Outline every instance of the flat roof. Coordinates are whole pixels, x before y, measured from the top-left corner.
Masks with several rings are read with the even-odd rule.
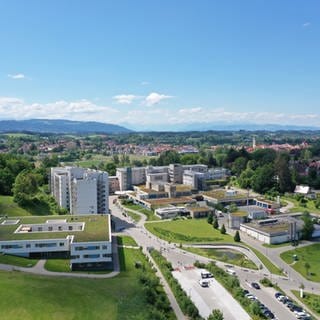
[[[92,215],[94,214],[86,216],[78,216],[71,215],[61,216],[37,216],[19,217],[19,223],[12,225],[2,225],[1,222],[7,219],[3,218],[0,219],[0,241],[17,240],[25,240],[48,239],[63,239],[70,235],[74,236],[74,242],[109,241],[110,236],[109,233],[109,219],[108,215]],[[44,232],[16,233],[14,233],[20,225],[29,224],[45,224],[47,220],[51,220],[56,221],[57,219],[61,220],[62,218],[69,222],[84,222],[85,226],[83,231],[68,231],[56,232],[52,231]]]
[[[199,206],[195,207],[189,206],[191,207],[187,207],[185,208],[193,212],[199,212],[214,211],[214,209],[210,207],[206,206],[207,207],[203,207]]]
[[[241,217],[248,216],[248,212],[244,211],[238,211],[230,213],[231,216],[236,216]]]
[[[227,190],[223,189],[217,189],[219,190],[215,190],[207,191],[203,192],[203,195],[214,198],[219,200],[226,199],[230,200],[233,199],[237,200],[238,199],[245,199],[247,198],[247,194],[241,193],[237,193],[233,195],[229,195],[227,194]],[[252,196],[249,197],[252,198]]]
[[[258,231],[271,235],[276,235],[288,232],[290,227],[290,223],[286,222],[278,222],[268,225],[260,225],[256,223],[252,223],[242,224],[243,226],[258,230]]]
[[[176,198],[170,198],[152,199],[145,199],[144,201],[152,205],[162,205],[175,204],[186,203],[195,202],[195,200],[190,197],[180,197]]]

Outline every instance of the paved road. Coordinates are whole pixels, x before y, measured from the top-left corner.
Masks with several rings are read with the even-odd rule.
[[[141,246],[144,253],[152,262],[157,271],[157,274],[162,284],[170,302],[170,304],[178,320],[186,319],[172,292],[170,287],[163,276],[147,249],[150,245],[149,236],[144,233],[142,237],[141,236],[144,222],[146,219],[145,215],[135,211],[134,212],[141,215],[141,219],[137,225],[134,222],[130,217],[125,217],[122,212],[121,208],[112,202],[117,197],[110,197],[109,202],[110,209],[112,210],[113,219],[116,223],[116,227],[117,229],[125,227],[126,233],[133,237],[139,246]]]
[[[173,275],[179,282],[182,287],[194,302],[198,309],[201,316],[207,318],[211,313],[213,309],[218,309],[222,311],[225,319],[230,320],[249,320],[250,317],[241,306],[221,284],[217,280],[213,278],[209,280],[210,282],[209,287],[204,288],[200,286],[198,280],[201,278],[199,269],[192,269],[188,270],[182,269],[179,271],[174,271]]]
[[[281,267],[283,265],[285,270],[289,268],[288,277],[285,276],[273,275],[269,272],[265,270],[251,271],[246,270],[240,267],[234,267],[239,277],[251,281],[258,281],[264,277],[268,277],[273,281],[274,281],[285,291],[287,295],[292,297],[291,290],[298,290],[301,283],[307,284],[306,288],[311,292],[317,293],[319,284],[309,283],[299,274],[295,272],[291,274],[290,269],[278,256],[279,262],[277,259],[277,252],[271,253],[274,249],[263,247],[261,243],[253,239],[248,237],[250,239],[245,239],[246,242],[260,251],[265,252],[269,259]],[[173,244],[169,244],[149,233],[143,226],[144,219],[137,224],[137,227],[133,224],[129,226],[125,231],[139,242],[137,243],[148,243],[148,246],[151,246],[161,251],[164,256],[172,263],[173,267],[191,266],[197,260],[201,262],[207,263],[211,260],[201,256],[181,250]],[[286,314],[288,313],[287,309],[283,304],[279,304],[267,291],[263,290],[258,294],[262,303],[268,305],[272,300],[270,308],[274,308],[273,310],[280,320],[284,319],[287,315],[289,320],[292,313]],[[225,268],[224,264],[220,262],[216,262],[219,267]],[[278,250],[285,250],[289,248],[281,247],[283,248]],[[308,308],[304,306],[309,312]]]

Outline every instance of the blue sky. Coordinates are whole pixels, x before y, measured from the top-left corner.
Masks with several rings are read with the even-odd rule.
[[[165,128],[169,124],[254,122],[320,126],[320,2],[309,0],[153,0],[76,1],[54,0],[1,0],[0,8],[0,119],[50,118],[62,118],[80,120],[89,120],[132,125],[143,128]]]

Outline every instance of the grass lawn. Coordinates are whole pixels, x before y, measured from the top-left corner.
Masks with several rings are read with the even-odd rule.
[[[37,259],[30,259],[22,257],[19,257],[11,255],[2,255],[1,253],[0,258],[0,263],[3,264],[7,264],[22,267],[31,267],[35,265],[38,261]]]
[[[98,320],[102,319],[115,320],[133,320],[148,319],[150,307],[146,302],[146,297],[142,287],[138,280],[138,274],[141,270],[134,268],[134,262],[138,260],[146,263],[146,260],[140,250],[128,249],[121,250],[121,267],[123,272],[115,278],[103,279],[67,278],[38,276],[19,272],[10,272],[0,271],[0,301],[1,319],[6,320],[18,320],[22,319],[27,320],[39,319],[44,320],[66,320],[73,319],[82,320],[93,319]]]
[[[295,198],[291,197],[282,197],[282,199],[292,202],[294,205],[294,206],[291,210],[290,208],[290,212],[301,212],[308,211],[312,213],[315,213],[320,214],[320,209],[318,209],[316,208],[313,200],[308,200],[306,204],[306,207],[301,206],[299,202]]]
[[[272,274],[283,275],[283,272],[274,264],[262,253],[258,250],[254,248],[247,245],[256,255],[261,261],[265,266]]]
[[[139,222],[141,220],[141,216],[138,214],[128,210],[127,212],[126,210],[126,214],[132,218],[135,222]]]
[[[298,248],[281,253],[281,257],[285,262],[289,264],[298,272],[304,277],[312,281],[320,282],[320,243],[316,243],[308,246]],[[296,253],[298,260],[293,265],[293,255]],[[308,271],[308,276],[305,266],[306,261],[310,265],[310,269]]]
[[[300,292],[295,290],[292,290],[293,294],[302,302],[308,307],[319,317],[320,315],[320,296],[315,294],[309,293],[304,292],[304,298],[300,298]]]
[[[198,248],[184,247],[184,250],[186,250],[208,258],[239,266],[246,268],[257,270],[258,268],[254,263],[254,262],[249,259],[243,254],[235,250],[227,249],[220,249],[202,248]]]
[[[0,195],[0,215],[15,216],[27,216],[31,215],[31,212],[30,212],[25,209],[21,208],[18,204],[13,201],[13,197],[11,196],[6,196]]]
[[[117,241],[118,245],[134,246],[138,246],[136,242],[133,238],[129,236],[121,235],[122,236],[117,236]]]
[[[188,219],[186,220],[179,220],[159,222],[147,223],[146,222],[145,226],[148,230],[157,236],[163,239],[171,242],[182,243],[207,243],[211,242],[228,243],[234,243],[233,237],[227,234],[221,234],[219,230],[214,229],[211,225],[207,223],[207,219]]]
[[[147,221],[153,221],[160,220],[154,213],[153,211],[145,208],[139,205],[135,204],[125,204],[121,205],[126,208],[134,210],[139,212],[142,213],[147,216]],[[130,213],[129,214],[130,216]]]

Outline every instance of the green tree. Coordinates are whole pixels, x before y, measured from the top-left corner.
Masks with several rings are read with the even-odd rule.
[[[241,240],[240,235],[238,230],[237,230],[234,236],[234,241],[236,242],[240,242]]]
[[[253,178],[255,173],[254,172],[251,168],[247,168],[247,169],[243,171],[238,179],[238,182],[240,187],[245,189],[253,187],[252,186]]]
[[[238,208],[236,204],[237,203],[231,203],[229,207],[229,211],[230,213],[235,212],[239,209]]]
[[[248,161],[247,158],[243,157],[238,157],[234,162],[231,169],[233,174],[237,175],[238,177],[242,172],[242,171],[246,169],[247,161]]]
[[[220,228],[219,227],[218,219],[216,217],[213,219],[213,223],[211,224],[213,224],[213,228],[216,229]]]
[[[314,231],[314,223],[312,218],[309,212],[307,211],[305,211],[302,215],[302,219],[304,223],[303,227],[301,231],[302,235],[302,239],[306,240],[310,240]]]
[[[15,182],[13,188],[13,200],[19,204],[20,205],[24,205],[28,203],[36,193],[38,190],[38,183],[39,177],[35,174],[26,170],[24,171],[23,171],[16,177]]]
[[[289,167],[289,161],[290,159],[288,154],[286,153],[281,153],[279,154],[278,154],[274,164],[275,168],[275,174],[277,175],[278,181],[278,187],[280,192],[282,193],[294,191],[293,190],[292,176]]]
[[[224,224],[223,224],[220,230],[221,235],[222,234],[226,234],[226,229]]]
[[[116,164],[113,162],[108,162],[105,166],[105,170],[107,171],[110,176],[112,176],[116,175]]]
[[[224,319],[223,314],[219,309],[214,309],[208,318],[208,320],[222,320]]]
[[[213,222],[213,214],[211,213],[210,212],[207,218],[207,222],[210,224],[214,223]]]
[[[252,186],[254,190],[255,191],[259,193],[264,193],[271,189],[276,185],[274,177],[275,175],[274,169],[272,163],[264,165],[261,167],[257,168],[253,177],[253,182]]]
[[[305,262],[304,267],[305,267],[307,276],[309,276],[309,271],[311,267],[309,263],[307,262]]]

